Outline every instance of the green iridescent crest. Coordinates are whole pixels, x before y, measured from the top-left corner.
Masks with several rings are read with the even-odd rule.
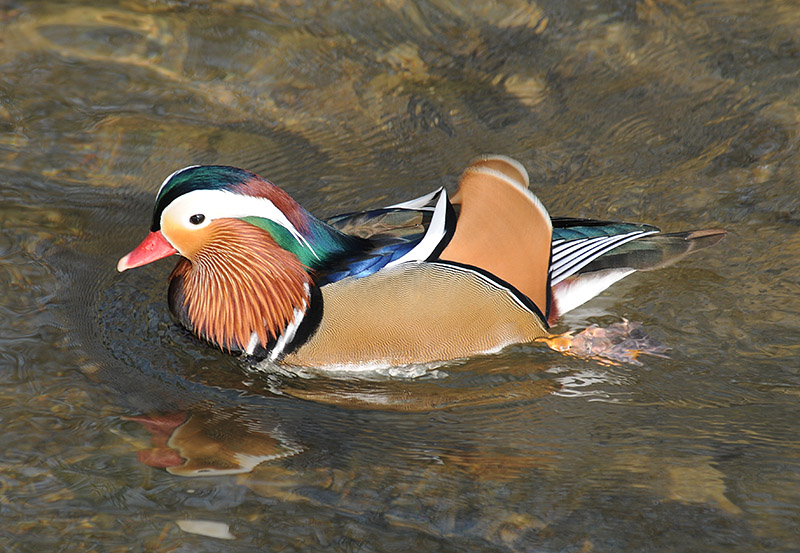
[[[192,166],[176,171],[163,182],[157,196],[151,226],[151,231],[156,231],[160,229],[160,221],[161,215],[166,207],[177,198],[187,193],[198,190],[224,190],[236,185],[242,185],[252,178],[257,178],[255,174],[235,167],[215,165],[207,166]]]

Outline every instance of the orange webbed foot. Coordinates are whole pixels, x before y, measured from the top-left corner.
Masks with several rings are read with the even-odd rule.
[[[662,353],[670,349],[647,335],[643,330],[641,324],[624,320],[604,328],[597,325],[592,325],[575,335],[571,332],[545,337],[538,340],[545,343],[553,350],[578,357],[595,359],[603,363],[615,365],[622,363],[637,365],[642,365],[638,358],[643,354],[659,357],[668,357]]]

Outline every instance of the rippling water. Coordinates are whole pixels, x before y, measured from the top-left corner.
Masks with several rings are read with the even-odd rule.
[[[223,2],[11,2],[0,3],[0,276],[3,282],[0,312],[0,545],[6,551],[712,551],[797,550],[800,521],[800,270],[800,185],[800,7],[789,1],[496,2],[281,3],[238,0]],[[564,319],[557,332],[630,320],[668,349],[665,357],[641,356],[639,365],[557,354],[540,344],[514,346],[494,355],[419,370],[338,378],[316,374],[248,373],[236,361],[196,341],[170,319],[165,300],[168,261],[118,276],[114,263],[145,235],[154,192],[166,174],[191,163],[227,163],[262,173],[319,216],[387,205],[454,183],[468,160],[486,151],[517,156],[530,170],[533,187],[553,214],[651,222],[667,230],[722,227],[732,232],[724,242],[667,269],[633,276]]]

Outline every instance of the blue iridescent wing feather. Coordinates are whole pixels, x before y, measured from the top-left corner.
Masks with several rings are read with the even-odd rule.
[[[432,193],[410,201],[380,209],[334,216],[326,221],[328,225],[345,234],[359,237],[369,242],[370,246],[339,258],[336,263],[317,273],[317,283],[323,285],[349,277],[360,278],[372,274],[385,267],[408,261],[421,261],[435,257],[452,234],[455,227],[455,215],[444,190],[440,189]]]

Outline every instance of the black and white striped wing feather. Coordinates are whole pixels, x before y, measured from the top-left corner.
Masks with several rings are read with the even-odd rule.
[[[590,236],[576,239],[554,238],[552,245],[552,257],[550,269],[551,281],[552,286],[577,273],[582,269],[600,257],[625,244],[648,235],[657,234],[659,230],[652,227],[645,227],[619,234]]]

